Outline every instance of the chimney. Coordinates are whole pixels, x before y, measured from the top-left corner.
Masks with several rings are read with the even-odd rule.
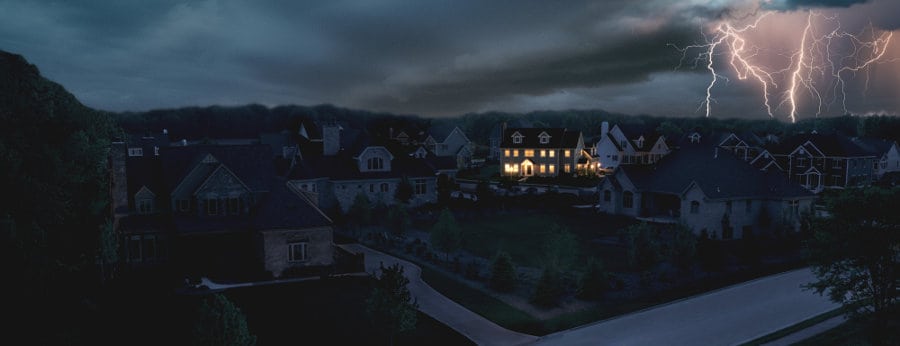
[[[330,156],[336,155],[339,152],[340,148],[341,127],[335,123],[332,122],[323,126],[322,132],[323,138],[323,155]]]
[[[127,211],[128,205],[128,194],[127,185],[126,162],[127,150],[125,142],[112,142],[109,156],[111,172],[110,190],[112,202],[112,209],[114,214],[119,211]]]
[[[718,156],[718,147],[714,148],[714,158],[717,158]]]
[[[163,135],[168,135],[168,133],[167,129],[163,129],[162,132]]]
[[[504,120],[504,122],[501,122],[500,135],[501,141],[502,143],[503,138],[504,138],[507,126],[507,124]]]
[[[606,136],[609,130],[609,124],[607,121],[603,121],[601,125],[601,131],[600,136],[601,134],[601,139]]]
[[[394,131],[393,127],[390,127],[389,130],[389,139],[394,139]]]

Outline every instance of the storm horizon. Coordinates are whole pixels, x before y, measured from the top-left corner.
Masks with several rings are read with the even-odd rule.
[[[267,106],[332,104],[343,107],[435,118],[490,111],[515,113],[546,110],[599,109],[615,113],[663,116],[799,120],[813,117],[849,114],[900,114],[900,36],[892,37],[900,28],[900,3],[884,0],[859,0],[625,1],[566,3],[567,7],[537,1],[404,3],[395,1],[381,2],[255,3],[230,0],[140,2],[18,2],[1,0],[0,49],[21,55],[37,66],[46,77],[60,83],[88,106],[109,111],[141,111],[192,106],[263,104]]]

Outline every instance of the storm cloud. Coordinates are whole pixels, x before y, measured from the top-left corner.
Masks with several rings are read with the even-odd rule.
[[[93,1],[65,2],[0,0],[0,49],[24,55],[48,77],[61,83],[89,106],[115,111],[140,110],[196,105],[261,103],[266,105],[331,103],[341,106],[428,116],[444,116],[486,110],[521,111],[540,109],[594,108],[620,112],[694,116],[709,77],[703,68],[677,68],[682,53],[673,48],[704,42],[703,29],[720,18],[753,17],[762,5],[756,1],[578,1],[561,4],[535,0],[515,1],[438,1],[434,2],[384,1],[266,1],[220,0],[190,1]],[[883,14],[892,1],[812,1],[796,0],[770,4],[788,12],[810,7],[836,7],[836,11],[860,11],[847,14],[861,20],[870,16],[879,28],[895,29],[898,19]],[[724,116],[755,116],[760,104],[752,88],[740,87],[725,91],[719,103]],[[878,106],[895,113],[899,105],[885,101]],[[873,96],[886,94],[873,89]]]

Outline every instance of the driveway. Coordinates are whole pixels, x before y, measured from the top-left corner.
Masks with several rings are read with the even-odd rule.
[[[533,343],[538,337],[508,330],[469,310],[439,293],[424,282],[421,278],[421,269],[416,265],[411,263],[358,244],[339,245],[352,253],[364,253],[366,270],[371,273],[377,271],[381,264],[388,266],[398,263],[404,267],[405,274],[410,281],[408,288],[419,304],[419,310],[462,334],[479,345],[520,345]]]
[[[812,292],[802,290],[800,286],[816,279],[810,270],[806,268],[762,278],[671,303],[588,325],[548,335],[537,341],[535,345],[734,345],[754,339],[834,309],[840,306]]]

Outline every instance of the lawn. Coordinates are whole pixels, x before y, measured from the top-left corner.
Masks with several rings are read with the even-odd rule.
[[[544,246],[553,234],[552,227],[558,225],[563,227],[576,236],[581,247],[578,249],[580,258],[601,257],[608,268],[617,269],[624,266],[624,249],[620,246],[599,241],[600,239],[614,237],[618,229],[625,227],[632,222],[625,219],[592,213],[499,213],[489,218],[482,218],[460,221],[464,234],[464,249],[480,257],[492,258],[499,249],[509,253],[516,264],[538,268],[542,266],[542,254]]]

